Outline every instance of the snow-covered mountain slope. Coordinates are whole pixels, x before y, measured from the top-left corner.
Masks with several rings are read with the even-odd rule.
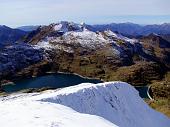
[[[51,48],[55,48],[64,47],[64,44],[69,44],[72,46],[78,45],[84,47],[92,48],[94,49],[100,47],[102,47],[107,44],[113,43],[113,38],[115,38],[118,40],[120,40],[129,42],[133,42],[136,40],[130,39],[128,38],[116,33],[112,32],[108,30],[103,32],[94,32],[87,29],[85,24],[77,24],[72,22],[68,22],[64,21],[66,22],[61,22],[54,24],[49,25],[49,26],[42,27],[38,30],[38,34],[37,32],[33,32],[36,33],[31,39],[32,40],[26,39],[27,42],[33,43],[31,44],[36,44],[40,47],[47,48],[47,49],[51,47]],[[111,37],[112,35],[112,40],[107,37]]]
[[[170,119],[160,113],[157,112],[150,108],[139,96],[137,91],[133,87],[126,83],[120,82],[109,82],[107,83],[103,83],[95,84],[85,83],[75,86],[64,88],[59,90],[49,91],[39,94],[40,93],[24,94],[12,95],[4,98],[0,98],[0,113],[1,111],[0,120],[0,125],[3,127],[12,127],[10,126],[25,127],[86,127],[122,127],[170,127]]]
[[[146,39],[143,40],[131,39],[120,34],[121,33],[114,32],[110,30],[100,31],[95,32],[91,30],[84,24],[79,24],[71,22],[68,22],[64,21],[66,22],[61,22],[47,26],[43,26],[29,34],[25,39],[24,41],[31,44],[35,45],[38,48],[42,48],[46,50],[53,50],[57,52],[63,51],[66,53],[78,54],[82,54],[82,52],[87,52],[88,55],[93,52],[94,54],[94,49],[96,54],[100,53],[105,54],[110,57],[110,56],[119,61],[119,63],[123,63],[123,65],[128,65],[134,63],[133,58],[136,57],[140,60],[152,61],[162,63],[167,63],[167,59],[169,59],[168,54],[169,50],[165,50],[165,47],[168,48],[167,46],[161,47],[161,49],[158,49],[153,46],[155,45],[149,45],[149,44],[153,42],[149,42],[145,43]],[[148,45],[150,47],[144,48]],[[107,54],[106,52],[107,49]],[[157,55],[160,54],[159,56]]]
[[[80,24],[73,23],[73,22],[62,21],[53,25],[55,26],[53,27],[55,31],[65,32],[64,33],[66,32],[73,31],[79,31],[79,32],[83,30],[83,26]]]
[[[1,126],[2,127],[83,127],[84,125],[90,127],[117,127],[117,126],[100,117],[87,114],[83,114],[79,113],[68,107],[58,104],[49,103],[36,101],[21,101],[17,100],[19,101],[9,101],[2,104],[0,104],[1,109],[1,116],[2,118],[0,122]]]
[[[100,48],[106,45],[107,44],[109,44],[109,41],[105,39],[104,38],[101,34],[97,34],[94,32],[86,30],[82,30],[84,31],[75,31],[67,32],[61,37],[47,37],[44,39],[38,42],[37,45],[38,47],[48,49],[50,48],[55,49],[65,49],[65,47],[69,48],[70,47],[73,51],[73,48],[71,47],[77,46],[92,49]],[[70,51],[66,50],[64,51],[68,52]]]

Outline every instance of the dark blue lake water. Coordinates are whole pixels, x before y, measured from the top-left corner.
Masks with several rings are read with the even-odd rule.
[[[26,89],[33,88],[41,88],[45,87],[56,88],[61,88],[76,85],[82,83],[101,83],[102,81],[95,79],[89,79],[81,77],[77,75],[71,74],[64,74],[59,73],[55,74],[50,74],[43,76],[33,78],[23,79],[13,83],[15,84],[13,85],[6,85],[2,87],[7,93],[15,92]],[[147,93],[147,91],[148,87],[135,87],[139,92],[140,96],[143,98],[148,98]]]
[[[2,87],[5,91],[9,93],[12,92],[20,91],[20,90],[32,88],[39,88],[46,87],[55,88],[59,88],[71,86],[76,85],[82,83],[101,83],[102,81],[95,79],[90,79],[81,77],[77,75],[71,74],[64,74],[59,73],[55,74],[50,74],[43,76],[31,78],[25,79],[20,80],[16,82],[14,82],[14,85],[6,85]]]
[[[149,98],[147,94],[148,88],[148,86],[138,86],[140,87],[135,87],[139,92],[140,97],[145,98]]]

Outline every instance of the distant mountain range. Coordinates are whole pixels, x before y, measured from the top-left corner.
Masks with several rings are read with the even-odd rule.
[[[0,46],[5,45],[11,44],[12,43],[16,41],[27,34],[27,32],[17,29],[13,29],[9,27],[2,25],[4,26],[0,26]]]
[[[158,24],[148,25],[143,25],[131,23],[113,23],[109,24],[98,24],[94,25],[84,24],[89,30],[97,32],[95,31],[104,31],[108,29],[114,32],[116,31],[124,35],[131,37],[141,36],[146,35],[153,33],[159,34],[163,35],[170,34],[170,23],[159,24],[158,26]],[[23,26],[16,28],[19,29],[23,31],[29,32],[37,29],[40,26]]]
[[[142,25],[130,23],[111,23],[111,24],[95,25],[87,25],[87,26],[90,30],[97,31],[103,31],[108,29],[112,31],[116,31],[124,35],[129,36],[140,36],[147,35],[152,33],[161,34],[170,34],[170,23],[166,23],[159,25]]]
[[[97,31],[102,31],[102,32],[109,29],[110,30],[114,32],[117,32],[123,35],[127,36],[131,38],[136,38],[148,35],[152,33],[163,35],[166,35],[165,38],[169,40],[170,30],[170,23],[166,23],[159,25],[142,25],[131,23],[112,23],[110,24],[92,25],[84,24],[84,25],[88,30],[96,32]],[[39,26],[22,26],[14,29],[7,26],[2,25],[2,27],[0,24],[0,45],[2,45],[12,43],[18,40],[24,36],[28,33],[35,30],[39,28]]]

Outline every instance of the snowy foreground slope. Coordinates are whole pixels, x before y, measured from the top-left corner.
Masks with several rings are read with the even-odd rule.
[[[19,94],[6,97],[0,98],[0,126],[3,127],[170,127],[170,120],[166,116],[151,109],[139,96],[137,91],[133,87],[126,83],[120,82],[110,82],[106,83],[102,83],[96,84],[85,83],[75,86],[68,87],[63,89],[51,91],[47,91],[43,93]]]

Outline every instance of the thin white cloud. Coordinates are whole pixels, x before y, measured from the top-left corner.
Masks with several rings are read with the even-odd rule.
[[[0,24],[10,24],[12,25],[17,24],[15,25],[24,24],[36,24],[47,23],[52,21],[63,20],[73,20],[78,21],[82,19],[83,20],[92,21],[91,17],[92,18],[96,18],[96,16],[98,20],[103,20],[107,17],[111,18],[112,16],[127,15],[157,15],[155,16],[162,15],[170,15],[170,10],[169,6],[170,4],[170,0],[116,0],[0,0]],[[92,20],[95,21],[95,19]]]

